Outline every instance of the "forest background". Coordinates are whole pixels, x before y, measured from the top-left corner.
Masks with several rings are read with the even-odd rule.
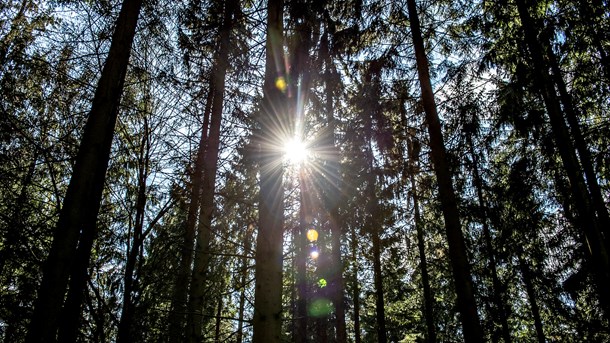
[[[531,0],[474,1],[380,0],[317,1],[306,0],[58,1],[7,0],[0,3],[0,334],[5,342],[528,342],[607,342],[610,338],[609,204],[610,200],[610,13],[607,1]]]

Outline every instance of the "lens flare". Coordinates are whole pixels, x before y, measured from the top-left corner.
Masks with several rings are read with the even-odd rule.
[[[284,77],[282,76],[276,78],[275,83],[276,88],[282,92],[285,92],[287,88],[287,83]]]
[[[309,307],[308,312],[310,316],[315,317],[325,317],[331,314],[334,309],[332,302],[328,299],[324,298],[319,298],[312,301]]]
[[[319,251],[317,250],[312,250],[310,253],[310,257],[313,259],[317,259],[319,256]]]
[[[314,242],[317,241],[319,235],[317,231],[314,229],[309,229],[306,234],[307,238],[310,242]]]

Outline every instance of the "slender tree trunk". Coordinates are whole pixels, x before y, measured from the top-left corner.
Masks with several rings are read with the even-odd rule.
[[[283,176],[283,168],[280,162],[281,156],[280,142],[286,133],[283,128],[288,121],[286,117],[287,103],[281,87],[276,87],[276,80],[286,75],[282,72],[283,50],[283,0],[269,0],[268,5],[266,53],[266,68],[261,111],[259,120],[260,130],[256,141],[259,147],[260,188],[259,199],[259,223],[257,239],[255,278],[256,276],[253,328],[253,343],[279,343],[281,339],[282,313],[282,283],[284,207],[282,182]]]
[[[610,246],[610,236],[608,230],[610,230],[610,218],[598,181],[598,176],[594,170],[591,155],[584,138],[579,120],[571,96],[568,92],[561,70],[550,45],[545,39],[546,45],[546,54],[553,72],[553,79],[559,91],[560,98],[574,141],[575,146],[583,168],[586,181],[599,222],[600,229],[605,237],[606,252]]]
[[[214,206],[214,198],[220,143],[220,133],[224,102],[225,80],[228,67],[228,61],[230,46],[230,34],[232,30],[235,12],[239,7],[239,0],[232,0],[225,3],[223,25],[220,32],[220,45],[215,60],[212,78],[214,92],[210,122],[210,128],[204,164],[203,180],[199,222],[195,252],[195,256],[188,307],[187,334],[188,342],[200,342],[202,338],[203,321],[202,314],[205,292],[205,282],[207,278],[207,269],[210,261],[209,248],[211,240],[212,226],[211,228]]]
[[[478,159],[475,153],[472,138],[469,134],[467,138],[473,164],[473,180],[476,189],[480,212],[482,216],[483,232],[483,236],[489,261],[489,269],[491,273],[493,292],[493,301],[498,315],[502,330],[502,336],[505,343],[508,343],[512,341],[508,324],[508,320],[506,310],[506,305],[503,299],[502,286],[498,276],[495,250],[493,247],[488,220],[488,213],[486,204],[483,195],[482,182],[478,167]]]
[[[526,262],[521,254],[518,254],[519,262],[519,267],[520,267],[523,279],[530,304],[533,317],[538,340],[539,343],[543,343],[546,342],[545,334],[544,334],[540,312],[537,302],[537,297],[536,297],[532,281],[532,274]]]
[[[383,343],[387,342],[387,337],[385,321],[385,308],[383,290],[383,282],[380,257],[380,242],[379,229],[374,227],[372,229],[374,275],[374,280],[376,296],[376,308],[377,330],[377,340],[379,343]]]
[[[591,203],[591,197],[586,186],[569,132],[563,117],[558,99],[544,59],[542,50],[537,40],[537,31],[530,15],[528,7],[523,0],[516,0],[517,7],[525,35],[525,40],[530,52],[538,86],[541,92],[546,107],[557,148],[569,180],[577,215],[576,218],[584,235],[589,262],[593,267],[593,273],[597,286],[597,291],[601,306],[607,317],[610,313],[610,296],[607,291],[610,287],[610,266],[604,237],[601,232],[600,223],[597,219]]]
[[[301,168],[299,176],[299,181],[301,192],[300,224],[298,229],[298,233],[295,237],[297,253],[296,260],[296,278],[297,298],[295,318],[295,333],[294,342],[298,343],[302,343],[306,342],[308,321],[307,310],[307,284],[306,273],[307,251],[307,242],[306,235],[309,225],[311,224],[309,219],[311,206],[310,194],[305,174],[305,170]]]
[[[128,342],[132,340],[130,332],[133,320],[133,306],[134,274],[136,270],[138,259],[144,240],[143,234],[146,203],[146,181],[148,177],[149,152],[150,150],[149,139],[148,122],[145,118],[145,124],[144,137],[142,141],[142,151],[139,158],[140,166],[138,181],[138,194],[136,202],[136,211],[134,229],[131,247],[128,251],[124,277],[124,286],[123,303],[117,337],[117,343]]]
[[[358,242],[357,244],[359,238],[356,233],[356,229],[352,226],[351,231],[351,246],[352,260],[354,263],[354,269],[352,279],[351,281],[352,285],[353,313],[354,329],[354,343],[361,343],[360,313],[360,295],[358,275],[358,256],[357,252]]]
[[[223,304],[222,296],[221,295],[218,299],[217,309],[216,313],[215,334],[215,343],[220,343],[221,341],[220,337],[221,327],[222,320],[221,319]]]
[[[484,337],[477,310],[469,263],[467,256],[465,242],[460,222],[459,215],[452,179],[447,161],[441,126],[431,85],[428,67],[428,60],[425,52],[415,0],[407,0],[409,16],[409,21],[412,33],[423,103],[430,140],[431,156],[439,188],[439,193],[449,246],[449,255],[454,277],[457,300],[457,306],[460,314],[465,342],[482,342]]]
[[[411,194],[413,201],[415,225],[418,242],[417,244],[420,258],[420,263],[422,282],[424,297],[424,316],[426,321],[427,333],[427,338],[426,342],[430,343],[434,343],[437,341],[436,332],[436,326],[434,320],[434,298],[431,290],[425,248],[425,239],[423,230],[419,205],[419,200],[415,180],[415,167],[417,163],[416,156],[411,155],[409,173],[411,185]]]
[[[236,339],[236,343],[243,343],[243,327],[245,307],[246,295],[246,287],[248,276],[248,268],[249,268],[247,255],[248,255],[251,249],[251,243],[252,235],[254,228],[253,224],[249,224],[244,235],[244,250],[242,260],[241,262],[242,266],[242,270],[240,282],[241,289],[240,293],[239,306],[238,325]]]
[[[111,147],[118,110],[136,26],[141,6],[143,0],[124,0],[119,15],[107,59],[97,86],[72,175],[54,235],[51,250],[47,259],[41,284],[36,302],[33,316],[29,326],[26,343],[55,341],[61,308],[68,283],[69,276],[73,263],[77,258],[77,244],[81,235],[95,237],[96,224]],[[89,260],[82,264],[86,271]]]
[[[183,239],[183,244],[178,272],[176,276],[172,298],[172,304],[169,319],[169,335],[170,342],[181,343],[184,335],[185,319],[187,301],[189,284],[194,253],[194,246],[196,234],[197,218],[199,212],[199,208],[203,178],[203,172],[209,125],[209,119],[211,111],[214,92],[214,85],[210,82],[204,113],[204,119],[202,127],[202,131],[197,153],[192,179],[192,185],[188,210]]]
[[[329,135],[328,149],[331,151],[328,162],[329,167],[328,174],[330,179],[327,200],[328,214],[330,225],[333,271],[331,283],[332,297],[335,310],[336,338],[337,343],[347,343],[347,335],[345,313],[343,267],[343,263],[341,253],[341,237],[342,229],[339,214],[341,199],[342,182],[339,169],[339,152],[335,140],[336,122],[334,117],[333,94],[330,76],[331,66],[330,54],[325,64],[327,64],[326,87],[326,106]]]

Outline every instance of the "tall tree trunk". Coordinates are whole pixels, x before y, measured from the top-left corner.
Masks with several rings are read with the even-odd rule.
[[[334,116],[333,93],[333,89],[331,77],[333,68],[329,53],[326,53],[326,59],[325,63],[327,68],[325,81],[326,93],[326,106],[328,130],[328,141],[327,147],[330,152],[327,160],[328,164],[328,179],[330,180],[327,191],[327,201],[328,214],[330,225],[333,271],[331,282],[332,298],[335,309],[336,343],[347,343],[347,334],[345,313],[343,267],[343,263],[341,253],[341,235],[342,231],[341,222],[339,215],[339,210],[341,202],[341,190],[343,189],[339,166],[339,150],[335,139],[336,123]]]
[[[283,131],[288,126],[285,112],[287,108],[286,100],[281,87],[275,87],[277,82],[286,77],[282,68],[283,42],[283,0],[269,0],[268,5],[265,78],[261,111],[259,120],[260,128],[257,139],[259,147],[260,187],[259,200],[259,223],[257,239],[255,276],[256,280],[253,326],[253,343],[279,343],[281,339],[282,293],[282,284],[284,207],[282,182],[283,178],[283,168],[280,162],[281,156],[280,141],[288,134]]]
[[[438,184],[441,204],[449,246],[449,255],[455,282],[455,288],[457,296],[457,306],[460,314],[465,342],[483,342],[483,334],[477,309],[472,282],[470,267],[467,256],[465,242],[460,222],[458,209],[446,155],[442,132],[430,79],[427,59],[418,18],[415,0],[407,0],[410,24],[416,57],[417,69],[421,88],[423,105],[430,138],[430,153]]]
[[[360,295],[358,273],[358,253],[357,255],[358,241],[359,237],[356,233],[356,229],[352,225],[351,232],[351,246],[352,260],[354,263],[354,269],[352,278],[351,282],[352,286],[353,312],[354,328],[354,343],[361,343],[360,313]]]
[[[200,342],[202,338],[203,319],[202,314],[205,292],[205,284],[210,257],[209,250],[212,230],[211,226],[214,208],[214,198],[220,143],[220,133],[224,102],[225,80],[228,67],[228,61],[230,46],[230,36],[233,25],[235,12],[239,7],[239,0],[232,0],[225,3],[223,23],[220,31],[219,48],[215,60],[211,79],[214,91],[210,121],[210,128],[207,147],[204,162],[203,179],[200,208],[200,212],[194,263],[188,307],[189,309],[187,323],[187,341],[192,342]]]
[[[377,227],[372,227],[372,233],[373,253],[374,275],[374,279],[376,298],[376,308],[377,330],[377,342],[382,343],[387,342],[387,337],[385,321],[385,309],[383,289],[383,282],[380,255],[380,240],[379,225],[374,225]]]
[[[184,334],[186,308],[191,271],[194,253],[194,247],[196,234],[196,230],[203,179],[204,162],[206,149],[209,126],[209,119],[211,111],[214,92],[214,85],[210,82],[204,113],[204,117],[201,136],[198,147],[197,155],[191,180],[192,187],[190,194],[190,199],[184,231],[180,261],[174,287],[171,310],[169,317],[169,333],[170,341],[176,343],[182,343],[182,338]]]
[[[410,148],[409,151],[410,158],[408,171],[411,185],[411,196],[413,200],[415,227],[417,235],[417,243],[420,260],[420,264],[423,290],[424,296],[424,316],[426,321],[427,333],[426,342],[433,343],[437,342],[436,331],[436,326],[434,320],[434,298],[431,290],[426,256],[424,231],[422,225],[421,216],[419,206],[419,199],[415,179],[415,175],[417,168],[417,163],[418,156],[415,156],[414,151],[419,151],[419,148],[416,149]],[[410,147],[420,142],[414,143],[415,137],[411,138],[407,138],[411,141]]]
[[[244,250],[242,259],[241,263],[242,271],[240,278],[240,285],[241,289],[240,294],[238,316],[238,325],[236,339],[236,343],[243,343],[243,327],[245,307],[246,295],[246,285],[248,277],[248,268],[249,268],[247,255],[248,255],[251,249],[251,241],[254,228],[253,224],[249,224],[247,229],[244,235]]]
[[[297,253],[296,260],[296,278],[297,298],[295,318],[295,333],[294,342],[299,343],[304,343],[307,339],[307,328],[308,324],[307,307],[307,284],[306,273],[307,251],[307,241],[306,236],[308,228],[311,225],[309,217],[311,208],[310,193],[304,168],[300,168],[299,175],[299,180],[301,196],[300,209],[300,224],[298,229],[298,233],[295,237]]]
[[[108,56],[95,92],[90,113],[85,127],[72,175],[54,235],[50,252],[45,265],[43,277],[26,339],[27,343],[55,341],[61,309],[73,262],[77,259],[77,244],[81,235],[95,237],[97,216],[100,205],[106,172],[108,164],[116,119],[137,22],[143,0],[124,0],[117,21]],[[85,276],[88,260],[83,262],[81,268],[85,268]]]
[[[217,309],[216,313],[215,332],[215,337],[214,342],[216,343],[220,343],[221,341],[220,337],[221,329],[222,317],[221,319],[222,314],[223,302],[222,297],[221,295],[218,299]]]
[[[546,44],[545,49],[553,74],[553,79],[557,87],[570,130],[574,139],[574,143],[583,168],[586,181],[592,200],[593,205],[597,213],[600,229],[605,237],[606,252],[610,246],[610,237],[608,230],[610,230],[610,218],[598,181],[598,176],[594,170],[591,155],[583,135],[580,122],[578,118],[572,97],[568,92],[563,76],[555,55],[548,41],[545,39]]]
[[[144,240],[144,220],[146,205],[146,181],[148,177],[148,173],[149,155],[150,147],[148,122],[145,117],[145,125],[144,134],[139,161],[138,194],[136,202],[136,211],[133,236],[131,246],[127,253],[127,258],[124,276],[124,287],[123,302],[117,337],[117,343],[128,342],[132,340],[130,332],[133,320],[133,307],[134,275],[136,270],[138,259]]]
[[[508,343],[512,341],[510,334],[506,309],[506,305],[503,298],[502,287],[498,276],[495,250],[493,247],[488,220],[488,209],[483,196],[483,191],[482,182],[478,167],[478,159],[474,149],[472,138],[469,133],[467,139],[473,163],[473,181],[475,185],[483,227],[483,236],[488,257],[489,269],[491,273],[493,293],[492,297],[502,329],[502,336],[505,343]]]
[[[548,74],[548,68],[544,60],[543,52],[537,40],[537,31],[530,15],[528,5],[522,0],[516,0],[517,7],[525,35],[525,40],[530,53],[536,78],[537,87],[539,88],[547,110],[555,142],[565,170],[570,181],[570,187],[577,214],[576,218],[583,233],[588,256],[588,261],[593,268],[593,273],[597,286],[597,291],[601,306],[607,318],[610,314],[610,296],[607,291],[610,287],[610,267],[605,240],[601,232],[600,222],[596,218],[591,202],[591,197],[588,191],[572,141],[561,111],[561,107],[556,95],[554,86]]]
[[[533,285],[532,274],[527,263],[523,257],[522,254],[518,254],[519,264],[521,271],[523,280],[526,287],[526,291],[528,296],[533,317],[538,340],[539,343],[543,343],[546,342],[545,334],[544,334],[540,312],[537,302],[537,297],[536,297]]]

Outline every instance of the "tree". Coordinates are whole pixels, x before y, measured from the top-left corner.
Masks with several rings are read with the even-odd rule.
[[[289,136],[284,130],[289,126],[286,117],[287,108],[285,95],[286,75],[281,62],[283,54],[283,0],[269,0],[267,12],[267,21],[265,77],[260,111],[259,126],[256,141],[259,157],[258,161],[260,170],[259,218],[256,248],[255,295],[253,326],[253,343],[267,343],[280,342],[282,315],[282,268],[283,216],[283,189],[282,185],[283,171],[279,146],[282,138]]]
[[[439,195],[444,217],[450,257],[454,278],[458,305],[463,327],[465,342],[479,342],[483,340],[483,335],[477,311],[469,264],[463,235],[459,219],[459,214],[447,161],[441,128],[431,84],[428,68],[428,61],[424,48],[415,1],[408,0],[409,23],[411,28],[422,95],[422,100],[429,132],[431,155],[439,187]]]
[[[138,17],[143,0],[125,0],[118,18],[109,54],[100,77],[71,178],[54,235],[53,242],[45,267],[44,275],[39,291],[32,320],[28,330],[27,342],[54,341],[60,312],[73,261],[78,258],[77,245],[80,239],[82,249],[87,250],[85,245],[95,237],[97,215],[99,208],[110,151],[119,104]],[[86,268],[88,263],[83,263],[81,268]],[[74,291],[82,293],[82,289]],[[88,251],[82,251],[86,256]],[[86,273],[76,272],[81,275]]]

